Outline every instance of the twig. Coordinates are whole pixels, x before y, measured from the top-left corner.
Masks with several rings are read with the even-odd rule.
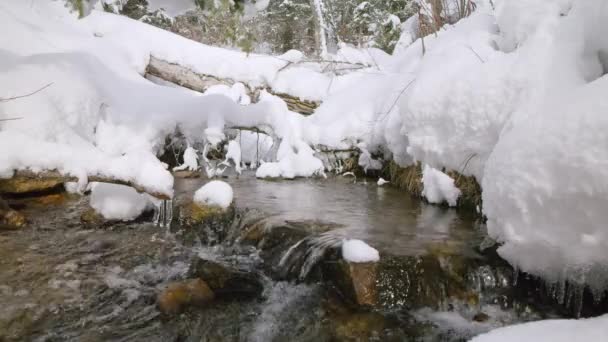
[[[25,95],[21,95],[7,98],[0,98],[0,102],[5,102],[13,100],[31,96],[49,87],[54,83],[52,82],[30,93]]]
[[[385,118],[394,108],[401,97],[409,87],[413,84],[416,79],[417,78],[415,78],[411,80],[401,91],[388,110],[380,121],[384,120],[384,116]]]
[[[282,71],[288,67],[292,64],[294,63],[290,61],[288,61],[284,66],[280,68],[277,72],[278,73]]]
[[[472,153],[466,160],[464,163],[463,167],[462,167],[458,177],[456,180],[457,184],[460,179],[460,178],[464,173],[468,164],[473,157],[477,156],[477,153]]]
[[[18,117],[16,118],[10,118],[0,119],[0,121],[10,121],[23,119],[22,117]]]
[[[374,57],[371,53],[369,49],[370,48],[366,48],[366,51],[368,55],[369,55],[372,60],[372,61],[377,69],[380,70],[380,68]]]
[[[483,64],[485,64],[485,60],[481,58],[481,57],[470,45],[466,45],[467,48],[473,52],[482,63]]]

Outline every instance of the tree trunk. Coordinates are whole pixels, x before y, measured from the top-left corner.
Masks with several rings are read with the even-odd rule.
[[[223,79],[213,76],[198,73],[186,67],[151,56],[150,61],[146,69],[146,76],[153,76],[195,91],[204,92],[213,85],[225,85],[230,86],[238,82],[231,79]],[[244,84],[250,97],[254,103],[258,101],[260,89],[264,89],[270,93],[279,97],[285,101],[289,110],[305,115],[311,115],[321,103],[318,102],[303,100],[289,94],[274,92],[269,87],[263,88],[257,88]]]

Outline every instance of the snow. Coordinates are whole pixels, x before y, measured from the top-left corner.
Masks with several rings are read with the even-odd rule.
[[[461,194],[461,191],[455,187],[453,179],[444,173],[427,165],[425,165],[423,169],[423,174],[422,179],[423,187],[422,196],[426,198],[431,203],[440,204],[444,202],[447,202],[449,206],[456,206],[457,201]]]
[[[497,252],[518,268],[553,281],[569,280],[601,289],[608,280],[603,264],[608,264],[608,199],[608,116],[608,78],[607,7],[602,0],[518,1],[476,1],[477,11],[453,25],[445,25],[435,34],[417,40],[416,18],[402,23],[403,35],[392,57],[376,49],[358,49],[341,43],[336,54],[323,56],[334,63],[326,64],[308,61],[296,50],[280,56],[255,55],[203,45],[130,19],[96,10],[80,21],[59,2],[29,2],[10,0],[0,3],[0,31],[15,33],[0,36],[0,84],[11,85],[0,90],[0,99],[25,94],[51,84],[30,97],[0,102],[0,118],[21,118],[0,123],[0,177],[10,177],[15,169],[54,170],[77,177],[81,189],[89,176],[99,175],[131,182],[149,191],[173,196],[173,176],[155,156],[163,147],[165,137],[179,128],[188,143],[209,147],[226,140],[229,127],[260,128],[266,135],[243,131],[228,147],[229,160],[257,164],[263,160],[255,176],[292,178],[323,175],[324,167],[316,152],[320,147],[361,150],[360,164],[371,170],[382,166],[377,155],[406,167],[418,161],[424,165],[424,194],[430,202],[456,204],[459,193],[452,180],[438,169],[454,170],[474,178],[482,185],[483,213],[488,219],[488,234],[502,245]],[[151,56],[179,64],[197,72],[226,80],[230,85],[214,85],[203,94],[155,84],[141,77]],[[322,102],[314,114],[306,117],[288,110],[286,103],[271,92]],[[205,160],[194,161],[190,150],[186,168],[200,166],[216,175]],[[248,89],[260,87],[259,102],[252,105]],[[322,1],[315,1],[315,10],[322,10]]]
[[[138,193],[136,190],[128,186],[104,183],[94,183],[92,187],[90,202],[91,207],[98,213],[102,215],[105,219],[114,220],[121,220],[126,221],[135,219],[143,213],[147,209],[151,207],[151,203],[147,195]]]
[[[283,142],[280,146],[277,156],[278,162],[267,162],[262,164],[256,171],[256,177],[261,178],[281,178],[291,179],[299,177],[324,176],[324,166],[320,159],[316,158],[312,149],[305,143],[290,144]]]
[[[197,171],[199,167],[198,162],[198,151],[189,145],[184,152],[183,159],[184,157],[184,163],[181,165],[172,169],[175,171],[186,170],[193,171]]]
[[[513,14],[522,10],[519,5],[506,3],[502,6],[499,22],[503,23],[505,35],[502,44],[508,49],[512,49],[530,64],[530,72],[541,81],[537,87],[528,90],[527,98],[510,117],[487,163],[482,180],[484,211],[488,218],[488,234],[500,243],[499,254],[521,270],[544,277],[549,282],[569,280],[577,284],[587,284],[597,291],[604,290],[608,275],[604,269],[608,259],[608,214],[605,209],[608,204],[608,154],[607,119],[608,102],[605,95],[608,90],[607,63],[608,40],[597,35],[608,29],[605,19],[608,9],[603,1],[585,1],[557,2],[551,5],[538,1],[529,9],[541,16],[537,23],[527,16],[517,17]]]
[[[194,195],[194,199],[195,203],[202,205],[219,207],[223,209],[227,209],[231,204],[233,200],[233,190],[231,186],[226,182],[214,180],[209,182],[196,191]]]
[[[376,262],[380,260],[379,252],[375,249],[364,242],[365,241],[354,239],[344,240],[342,244],[342,256],[346,261],[356,263]]]
[[[497,329],[485,334],[473,338],[470,342],[509,342],[513,341],[524,342],[549,341],[556,342],[585,341],[600,341],[604,340],[608,334],[608,315],[588,319],[572,320],[567,320],[563,319],[555,320],[546,320],[515,325]]]
[[[386,180],[381,177],[380,177],[377,182],[378,187],[379,186],[382,186],[388,183],[390,183],[390,182]]]
[[[229,166],[229,161],[232,161],[234,163],[235,171],[239,174],[240,174],[242,170],[241,165],[241,148],[238,142],[234,140],[230,140],[228,146],[225,161],[222,163]]]

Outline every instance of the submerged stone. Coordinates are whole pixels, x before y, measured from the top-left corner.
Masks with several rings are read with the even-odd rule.
[[[6,202],[0,198],[0,229],[16,230],[24,227],[28,224],[25,216],[17,211],[10,208]]]
[[[186,307],[193,306],[201,306],[211,301],[215,298],[215,295],[206,282],[198,278],[170,283],[158,296],[157,300],[160,311],[167,315],[173,315],[182,312]]]
[[[217,297],[232,298],[255,298],[262,294],[264,287],[260,277],[255,273],[229,267],[223,264],[216,262],[202,259],[197,257],[193,262],[189,271],[189,276],[194,277],[198,277],[206,282]]]
[[[106,221],[101,214],[97,213],[93,208],[88,208],[81,214],[80,219],[81,223],[85,225],[86,226],[99,226],[103,225]]]

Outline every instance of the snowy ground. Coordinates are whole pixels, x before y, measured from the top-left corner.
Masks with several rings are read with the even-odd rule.
[[[0,112],[0,119],[18,119],[0,122],[0,177],[10,177],[14,169],[54,169],[79,177],[82,187],[91,174],[131,181],[149,190],[172,196],[174,178],[156,157],[167,135],[179,127],[190,143],[214,144],[225,138],[224,129],[231,126],[261,126],[269,128],[278,143],[276,156],[257,170],[260,177],[286,177],[323,175],[323,164],[314,154],[313,146],[324,145],[336,148],[359,148],[367,158],[364,167],[375,167],[371,152],[381,151],[405,167],[417,160],[428,166],[425,185],[430,200],[454,202],[458,194],[449,180],[434,171],[444,168],[475,176],[482,186],[484,208],[490,236],[502,244],[498,252],[519,269],[542,276],[551,281],[569,280],[603,290],[608,279],[608,210],[608,115],[608,35],[608,5],[602,0],[518,1],[477,1],[477,10],[469,17],[430,36],[412,42],[407,28],[393,57],[374,49],[360,50],[344,46],[333,59],[369,65],[339,76],[324,72],[318,63],[301,63],[302,54],[292,51],[282,56],[251,55],[205,46],[130,19],[97,11],[79,21],[59,2],[6,0],[0,3],[0,31],[12,33],[0,35]],[[267,87],[305,99],[324,102],[309,118],[289,111],[281,98],[263,92],[259,103],[249,105],[243,95],[244,85],[216,89],[203,96],[183,89],[154,84],[141,77],[151,55],[207,74],[256,87]],[[252,135],[242,135],[238,140],[250,142],[240,147],[242,159],[252,161]],[[12,97],[27,94],[42,89],[31,96],[5,101]],[[267,153],[273,142],[264,142]]]

